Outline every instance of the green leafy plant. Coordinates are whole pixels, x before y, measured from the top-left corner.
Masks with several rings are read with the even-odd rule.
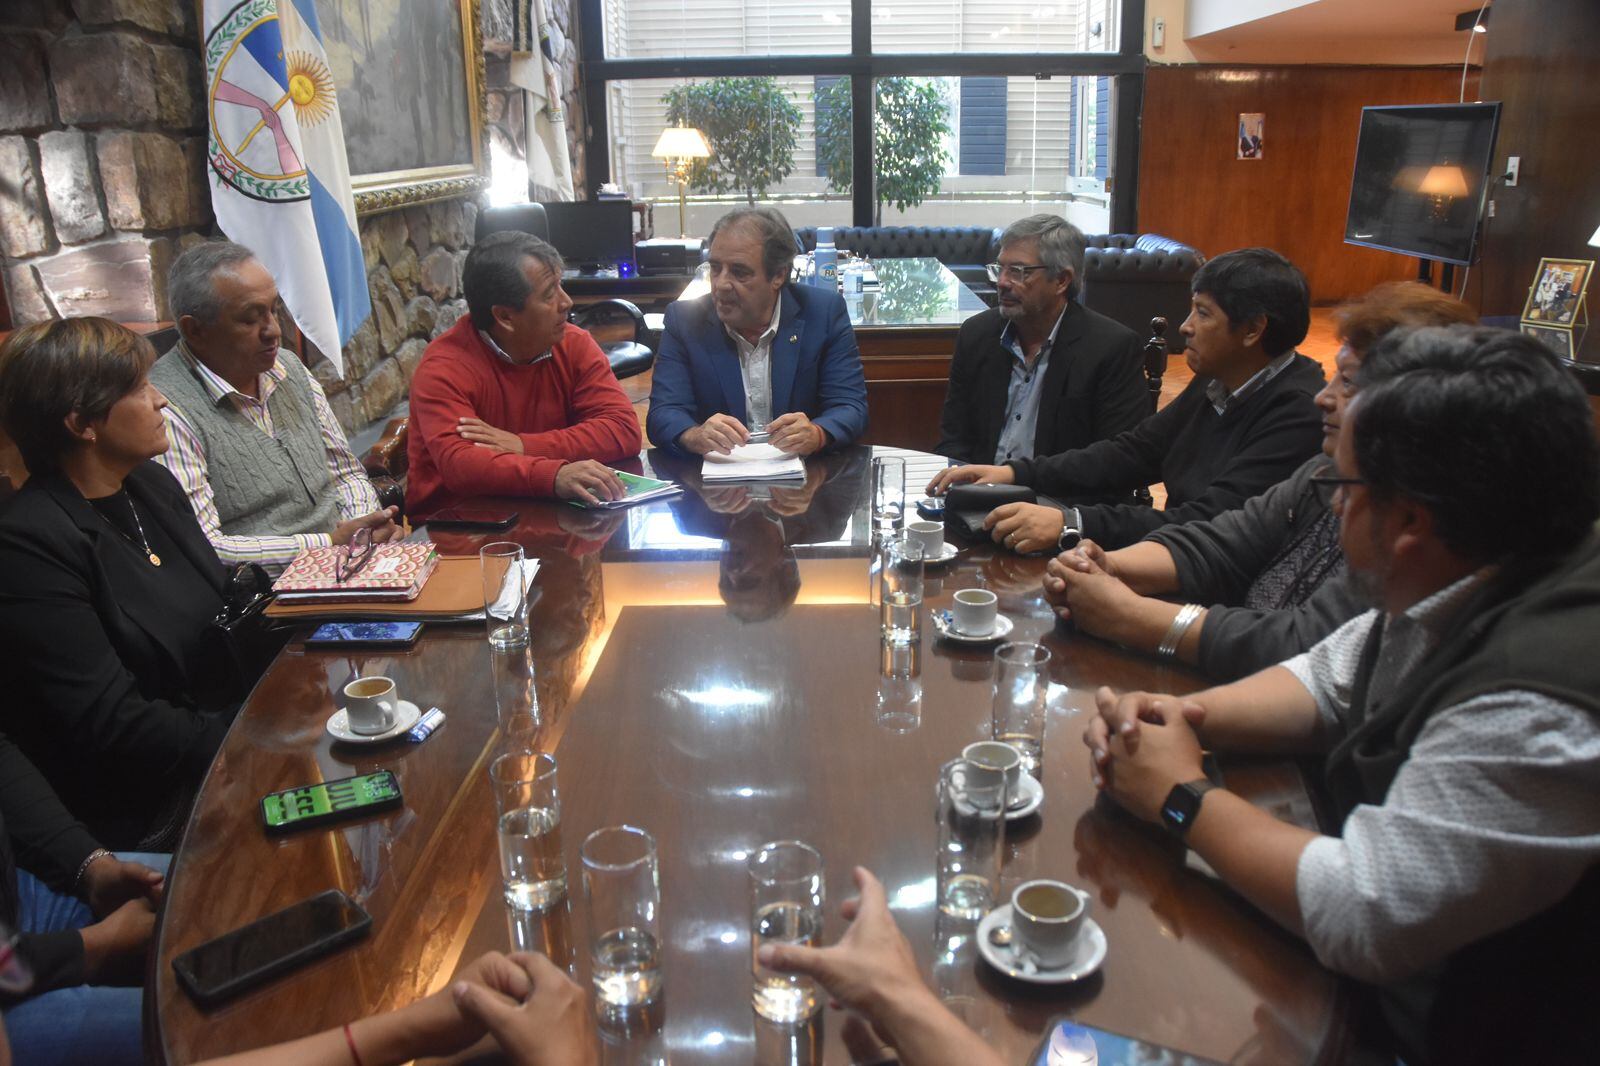
[[[937,82],[907,77],[877,78],[873,121],[875,198],[876,202],[875,224],[881,225],[883,208],[887,202],[902,211],[922,203],[927,197],[937,192],[949,161],[945,138],[950,137],[949,106]],[[849,78],[841,78],[815,93],[817,120],[817,151],[831,188],[847,193],[852,185],[851,87]]]
[[[693,161],[688,177],[689,188],[703,192],[742,192],[751,204],[788,176],[794,168],[794,151],[802,114],[790,95],[771,77],[716,78],[674,88],[664,95],[669,122],[698,128],[705,134],[712,153],[711,159]]]

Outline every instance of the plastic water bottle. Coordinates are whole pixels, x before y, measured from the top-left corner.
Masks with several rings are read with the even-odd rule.
[[[831,227],[819,227],[817,231],[817,241],[814,257],[815,268],[812,285],[837,291],[837,252],[832,239],[833,232]]]

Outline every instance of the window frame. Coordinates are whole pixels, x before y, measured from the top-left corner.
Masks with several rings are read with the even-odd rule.
[[[1145,0],[1117,0],[1121,33],[1116,53],[874,53],[872,49],[872,0],[851,0],[851,48],[842,54],[727,57],[663,57],[639,59],[606,58],[603,0],[579,0],[581,54],[580,72],[584,88],[587,132],[585,142],[589,195],[611,178],[611,145],[606,91],[610,82],[641,79],[733,77],[780,75],[851,75],[853,173],[872,174],[872,138],[873,85],[876,78],[894,76],[958,77],[965,76],[1111,76],[1112,130],[1108,187],[1112,231],[1136,233],[1140,116],[1147,62],[1144,53]],[[876,202],[872,181],[852,183],[852,225],[872,226]]]

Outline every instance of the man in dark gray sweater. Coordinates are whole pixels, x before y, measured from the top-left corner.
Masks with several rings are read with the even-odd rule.
[[[1182,659],[1219,681],[1240,678],[1304,651],[1363,609],[1338,544],[1337,522],[1309,479],[1326,468],[1361,359],[1377,340],[1394,329],[1474,322],[1467,305],[1416,281],[1384,284],[1338,311],[1337,328],[1341,345],[1334,377],[1315,399],[1323,414],[1324,450],[1282,481],[1238,507],[1206,521],[1164,526],[1139,543],[1108,553],[1091,540],[1051,561],[1044,582],[1047,601],[1081,630],[1137,649]],[[1185,606],[1162,598],[1169,595],[1193,602]]]

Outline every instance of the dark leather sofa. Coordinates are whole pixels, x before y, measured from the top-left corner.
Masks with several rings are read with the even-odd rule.
[[[1159,235],[1106,234],[1087,236],[1082,300],[1089,307],[1133,329],[1141,338],[1150,336],[1150,318],[1160,315],[1168,319],[1167,340],[1171,351],[1181,351],[1184,346],[1177,327],[1188,315],[1191,278],[1204,259],[1196,249]],[[986,227],[835,227],[834,245],[873,258],[933,257],[939,260],[993,307],[996,293],[984,267],[998,257],[1001,229]],[[795,230],[803,251],[813,251],[816,243],[815,226]]]

